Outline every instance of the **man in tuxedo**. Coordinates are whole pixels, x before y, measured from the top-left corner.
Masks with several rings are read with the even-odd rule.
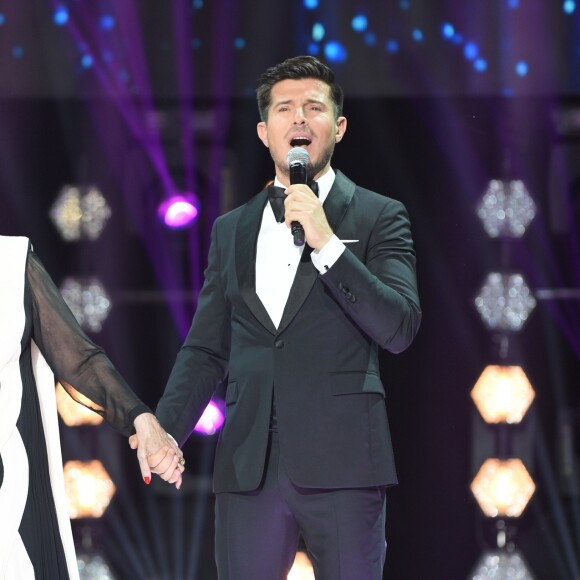
[[[331,69],[311,56],[298,56],[266,70],[256,91],[261,120],[257,126],[258,137],[270,152],[275,168],[275,184],[256,195],[248,203],[215,220],[205,280],[191,328],[178,356],[156,413],[163,427],[183,445],[218,385],[227,377],[226,418],[216,449],[214,473],[216,544],[216,560],[221,580],[275,580],[287,577],[301,535],[306,545],[318,580],[381,579],[385,555],[385,488],[397,482],[382,383],[379,376],[379,347],[397,353],[409,346],[418,331],[421,315],[416,285],[415,259],[408,215],[401,203],[358,186],[330,165],[334,146],[344,138],[348,120],[342,115],[343,95]],[[317,185],[290,184],[287,154],[296,145],[309,151],[308,181]],[[304,229],[306,245],[296,247],[289,227],[298,221]],[[285,216],[277,219],[268,198],[282,195]]]

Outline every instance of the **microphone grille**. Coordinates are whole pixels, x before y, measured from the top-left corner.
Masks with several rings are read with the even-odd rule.
[[[286,160],[289,166],[297,165],[307,166],[310,160],[309,152],[305,149],[300,147],[294,147],[288,152]]]

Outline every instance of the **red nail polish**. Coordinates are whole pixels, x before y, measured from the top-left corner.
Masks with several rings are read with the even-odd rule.
[[[144,477],[144,481],[148,486],[150,483],[150,477],[146,476]]]

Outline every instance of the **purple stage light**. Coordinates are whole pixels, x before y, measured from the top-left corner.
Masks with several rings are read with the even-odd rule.
[[[168,227],[177,229],[186,227],[192,223],[197,217],[199,213],[199,202],[194,194],[184,194],[182,195],[174,195],[162,202],[158,209],[159,216]]]
[[[205,409],[194,429],[195,432],[204,435],[213,435],[220,429],[224,422],[223,403],[220,401],[214,401],[212,400]]]

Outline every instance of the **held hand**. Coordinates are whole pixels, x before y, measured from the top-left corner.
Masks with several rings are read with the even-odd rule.
[[[176,485],[177,490],[181,487],[184,464],[183,454],[174,439],[165,432],[153,414],[149,413],[143,413],[136,418],[134,422],[136,433],[129,438],[131,448],[136,449],[141,471],[144,481],[148,484],[151,478],[151,473],[156,473],[164,480]]]
[[[304,229],[306,242],[315,250],[319,250],[333,237],[333,232],[326,218],[321,202],[308,186],[303,184],[295,184],[288,187],[285,192],[287,196],[285,203],[285,223],[289,227],[293,221],[299,221]]]

